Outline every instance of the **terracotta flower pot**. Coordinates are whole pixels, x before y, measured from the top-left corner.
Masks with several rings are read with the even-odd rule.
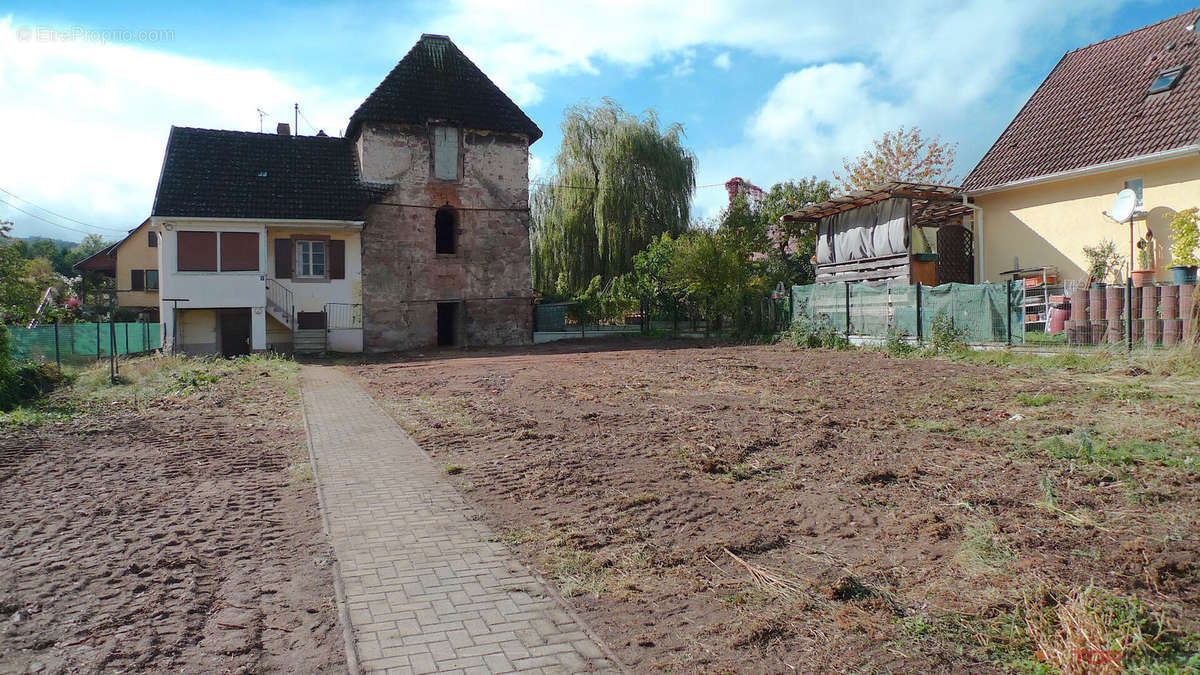
[[[1131,274],[1134,286],[1140,288],[1153,284],[1156,272],[1153,270],[1134,270]]]

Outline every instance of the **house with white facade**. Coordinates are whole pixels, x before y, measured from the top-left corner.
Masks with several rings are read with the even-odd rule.
[[[232,355],[254,351],[387,351],[429,346],[468,346],[529,343],[532,336],[532,296],[529,266],[528,156],[530,144],[542,136],[538,127],[445,36],[425,35],[351,116],[346,137],[298,136],[284,123],[275,134],[172,127],[150,222],[159,239],[160,302],[165,350]]]

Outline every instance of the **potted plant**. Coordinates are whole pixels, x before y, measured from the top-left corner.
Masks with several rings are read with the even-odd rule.
[[[1083,252],[1087,262],[1087,270],[1089,274],[1089,283],[1094,287],[1103,287],[1106,280],[1110,275],[1114,276],[1124,265],[1124,257],[1118,254],[1116,244],[1111,240],[1103,239],[1097,246],[1084,246]]]
[[[1175,285],[1196,285],[1197,281],[1197,250],[1200,246],[1200,209],[1193,207],[1177,213],[1170,223],[1173,240],[1171,248],[1173,281]]]
[[[1154,242],[1152,232],[1137,241],[1137,269],[1133,270],[1131,274],[1134,286],[1139,288],[1152,285],[1156,269],[1154,258]]]

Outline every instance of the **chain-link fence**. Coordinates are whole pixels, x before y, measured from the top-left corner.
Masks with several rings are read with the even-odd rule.
[[[792,309],[796,317],[802,316],[813,322],[827,323],[845,335],[879,338],[898,336],[921,340],[931,336],[935,319],[945,317],[952,321],[955,329],[964,333],[968,342],[976,344],[1023,344],[1025,340],[1024,307],[1024,286],[1017,284],[946,284],[938,286],[853,283],[835,283],[794,286],[791,293]]]
[[[113,354],[122,355],[145,353],[160,348],[160,327],[158,323],[131,322],[93,323],[45,324],[29,329],[22,326],[8,326],[11,353],[15,360],[38,360],[76,363],[103,359]]]

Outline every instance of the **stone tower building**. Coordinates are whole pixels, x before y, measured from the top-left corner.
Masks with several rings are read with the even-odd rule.
[[[446,37],[425,34],[352,115],[346,136],[357,158],[360,180],[385,193],[365,210],[362,243],[363,342],[366,351],[391,351],[439,344],[466,346],[528,344],[532,336],[528,190],[529,146],[543,135],[540,129]]]

